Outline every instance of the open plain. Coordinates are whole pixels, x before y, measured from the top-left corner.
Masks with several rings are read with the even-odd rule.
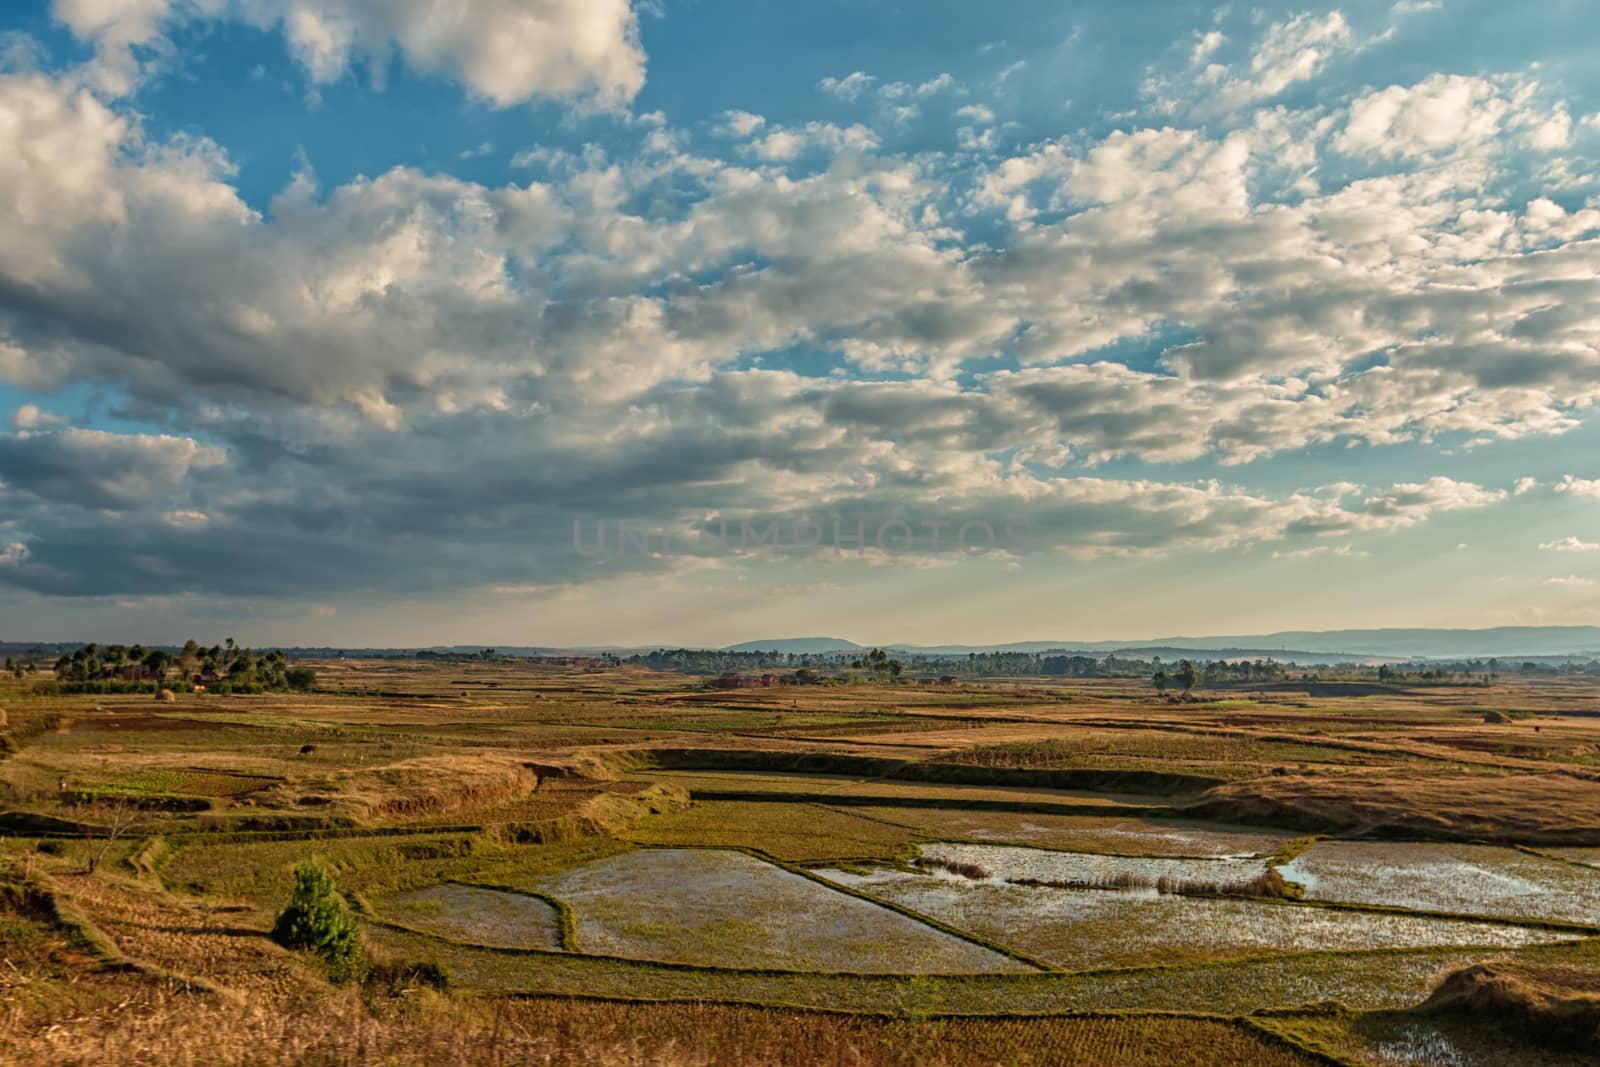
[[[318,661],[316,690],[286,695],[47,695],[31,679],[6,683],[0,857],[0,1057],[7,1062],[177,1062],[316,1062],[965,1063],[1466,1064],[1587,1062],[1600,997],[1600,687],[1581,677],[1508,677],[1489,687],[1304,681],[1167,698],[1132,680],[870,681],[717,691],[699,676],[621,666],[390,659]],[[281,949],[269,934],[307,860],[327,871],[360,927],[360,968],[336,977],[316,953]]]

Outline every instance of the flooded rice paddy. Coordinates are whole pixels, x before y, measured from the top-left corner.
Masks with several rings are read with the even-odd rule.
[[[1262,862],[1248,855],[1213,858],[1186,858],[1109,855],[1048,850],[1011,845],[991,845],[960,843],[936,843],[921,846],[922,860],[981,867],[995,880],[1007,882],[1043,882],[1065,887],[1108,887],[1121,876],[1152,884],[1163,879],[1224,884],[1245,883],[1266,871]]]
[[[1371,914],[1250,900],[1158,895],[1152,891],[1073,889],[1011,884],[998,878],[973,880],[954,875],[883,868],[862,873],[831,869],[817,871],[821,877],[901,905],[1069,970],[1179,963],[1300,952],[1447,946],[1517,947],[1560,940],[1559,933],[1504,925],[1386,914]]]
[[[572,906],[577,918],[579,946],[583,952],[713,966],[875,973],[955,973],[1025,971],[1034,969],[1000,953],[943,932],[877,904],[837,892],[820,883],[737,851],[706,849],[643,849],[595,861],[541,880],[538,888]]]
[[[1600,871],[1591,872],[1576,864],[1497,847],[1469,845],[1324,841],[1279,869],[1285,878],[1305,886],[1307,899],[1388,906],[1453,913],[1600,924]]]
[[[1091,852],[1215,858],[1270,853],[1291,836],[1256,830],[1150,818],[965,811],[957,809],[934,809],[919,811],[881,807],[862,808],[859,813],[916,828],[932,835]]]
[[[1176,839],[1165,830],[1122,854],[1060,851],[1022,845],[938,842],[921,845],[920,871],[894,867],[818,868],[815,880],[743,852],[717,848],[644,848],[530,879],[528,885],[572,907],[582,953],[705,966],[864,974],[1020,972],[1028,964],[893,910],[898,907],[1026,956],[1069,970],[1096,970],[1322,952],[1447,948],[1505,950],[1572,939],[1567,932],[1500,923],[1161,891],[1176,886],[1240,886],[1267,869],[1259,853],[1221,853],[1224,844],[1251,843],[1245,835],[1178,828],[1187,846],[1214,854],[1184,858],[1141,854]],[[1600,872],[1561,860],[1490,847],[1330,841],[1320,843],[1280,871],[1306,886],[1310,900],[1528,919],[1600,922]],[[380,907],[385,915],[419,931],[496,948],[560,948],[560,921],[555,906],[534,896],[449,883],[390,897]],[[1139,824],[1095,827],[1138,834]]]

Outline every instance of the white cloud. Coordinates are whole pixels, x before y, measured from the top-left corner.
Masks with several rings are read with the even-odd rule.
[[[1295,560],[1326,556],[1340,558],[1363,558],[1370,557],[1371,553],[1363,550],[1356,550],[1349,544],[1339,546],[1319,545],[1301,549],[1273,551],[1271,558],[1275,560]]]
[[[30,430],[59,424],[65,421],[62,417],[49,412],[44,411],[34,404],[21,404],[13,413],[11,421],[13,427],[18,430]]]
[[[719,134],[741,138],[748,138],[765,124],[765,118],[760,115],[737,110],[723,112],[723,122],[715,129]]]
[[[1275,96],[1294,84],[1312,78],[1340,51],[1349,47],[1353,35],[1341,11],[1334,11],[1320,17],[1306,13],[1270,27],[1251,57],[1252,80],[1248,85],[1248,97],[1257,99]]]
[[[1555,486],[1556,491],[1577,496],[1600,498],[1600,480],[1592,480],[1579,478],[1571,475],[1565,475]]]
[[[1548,551],[1579,552],[1600,551],[1600,543],[1584,541],[1575,536],[1568,536],[1540,544],[1540,549]]]
[[[777,162],[793,160],[805,152],[815,150],[834,152],[867,152],[876,149],[879,143],[877,135],[868,127],[858,124],[843,126],[822,122],[810,122],[801,127],[771,126],[764,135],[752,142],[750,149],[759,159]]]
[[[1334,141],[1335,148],[1348,154],[1420,157],[1443,151],[1469,148],[1495,140],[1512,108],[1497,86],[1484,78],[1437,74],[1412,87],[1394,86],[1362,96],[1352,104],[1345,128]]]
[[[851,73],[842,78],[825,77],[818,83],[818,87],[827,94],[843,100],[853,101],[868,91],[878,79],[859,70]]]
[[[20,411],[0,443],[0,469],[34,555],[16,568],[41,586],[88,566],[98,544],[145,542],[140,554],[183,569],[159,544],[242,537],[239,558],[258,561],[328,539],[352,551],[326,565],[420,568],[419,581],[487,565],[520,586],[516,551],[452,558],[469,531],[546,531],[552,507],[595,507],[600,492],[662,509],[689,498],[711,509],[937,505],[972,514],[1031,509],[1061,530],[1061,552],[1135,555],[1271,541],[1285,558],[1345,551],[1308,542],[1414,527],[1441,513],[1495,506],[1509,492],[1440,477],[1366,491],[1347,486],[1274,494],[1239,486],[1087,477],[1111,459],[1239,465],[1318,444],[1447,441],[1452,445],[1570,430],[1600,398],[1600,242],[1590,241],[1596,210],[1563,187],[1529,200],[1503,149],[1554,113],[1517,80],[1483,80],[1504,105],[1493,137],[1455,122],[1454,97],[1427,83],[1400,90],[1390,116],[1369,112],[1384,90],[1306,112],[1251,105],[1223,124],[1130,121],[1106,137],[1075,133],[978,160],[932,146],[899,155],[879,142],[891,110],[874,101],[872,125],[769,121],[740,110],[688,130],[641,118],[598,146],[518,152],[542,180],[496,187],[402,167],[322,190],[307,167],[264,212],[244,202],[222,149],[194,138],[152,139],[131,107],[62,75],[0,75],[0,127],[29,150],[0,157],[0,377],[31,387],[111,382],[168,434],[85,440]],[[1352,43],[1302,27],[1302,48],[1274,51],[1290,71],[1323,68]],[[796,345],[840,363],[828,377],[745,369]],[[1377,174],[1346,180],[1329,143],[1350,135],[1384,163]],[[373,529],[408,530],[412,540],[358,558]],[[458,476],[471,463],[498,492],[487,500]],[[995,148],[994,130],[964,129],[959,144]],[[1556,490],[1600,496],[1600,483],[1568,478]],[[995,115],[975,104],[956,116],[988,125]],[[365,55],[357,37],[324,53]],[[114,509],[119,528],[81,513]]]
[[[199,529],[208,526],[211,522],[211,517],[204,512],[191,510],[176,510],[165,513],[164,519],[169,525],[183,529]]]
[[[1565,587],[1591,587],[1597,584],[1594,579],[1572,575],[1561,577],[1549,577],[1544,580],[1546,585]]]
[[[993,84],[998,88],[1003,88],[1010,79],[1024,71],[1028,66],[1028,62],[1024,60],[1018,60],[1009,64],[1000,71],[993,80]]]
[[[535,97],[578,98],[609,108],[627,104],[644,84],[645,57],[638,40],[637,16],[628,0],[477,0],[469,16],[433,0],[235,0],[230,5],[219,0],[55,0],[53,11],[79,38],[94,40],[101,55],[99,74],[105,87],[126,93],[138,76],[132,48],[164,45],[162,36],[173,24],[234,13],[261,28],[281,28],[291,52],[315,85],[343,78],[354,61],[368,61],[374,81],[381,81],[390,55],[396,52],[415,70],[450,77],[490,104],[503,108]]]
[[[1195,43],[1190,53],[1190,62],[1192,66],[1198,66],[1207,60],[1227,41],[1226,37],[1219,31],[1213,30],[1202,34],[1197,34]]]

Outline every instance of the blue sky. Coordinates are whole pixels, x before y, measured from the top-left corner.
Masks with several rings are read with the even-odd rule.
[[[1593,405],[1600,392],[1600,37],[1580,0],[1521,6],[1469,0],[1231,5],[1185,3],[753,3],[481,0],[466,19],[429,0],[60,0],[9,5],[0,23],[0,126],[14,146],[0,176],[0,638],[177,640],[223,627],[253,643],[708,643],[815,634],[922,643],[1129,637],[1340,627],[1600,623],[1600,476]],[[696,533],[711,518],[781,542],[707,545]],[[671,532],[670,548],[638,552],[623,529]],[[951,548],[961,530],[997,534],[990,551]],[[867,544],[833,546],[834,518]]]

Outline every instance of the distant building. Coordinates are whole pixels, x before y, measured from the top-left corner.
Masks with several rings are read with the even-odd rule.
[[[118,674],[123,681],[136,682],[147,680],[153,677],[143,664],[137,663],[123,665]]]
[[[944,675],[939,678],[939,683],[943,685],[958,686],[960,683],[958,677],[951,675]]]

